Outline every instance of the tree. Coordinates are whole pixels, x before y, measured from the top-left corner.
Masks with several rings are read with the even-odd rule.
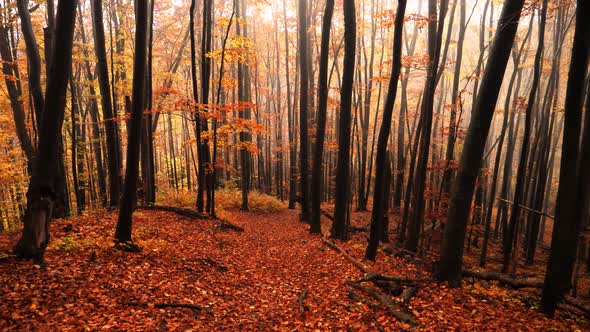
[[[129,123],[125,179],[120,205],[118,220],[115,235],[115,241],[130,248],[132,237],[132,216],[135,205],[136,197],[137,181],[139,170],[139,159],[140,139],[144,101],[145,77],[147,48],[148,12],[148,1],[141,1],[136,4],[136,21],[133,75],[132,107],[131,114],[131,118]]]
[[[402,40],[403,26],[406,4],[406,0],[399,0],[394,23],[395,28],[393,44],[393,62],[383,114],[383,118],[378,138],[375,168],[375,184],[373,194],[373,208],[371,216],[370,236],[369,241],[365,255],[365,259],[375,260],[378,245],[382,233],[384,216],[387,211],[383,207],[387,204],[384,200],[385,192],[390,190],[388,181],[385,181],[387,167],[385,163],[389,164],[387,157],[387,146],[390,134],[393,111],[397,90],[398,82],[401,70],[401,60]]]
[[[34,149],[34,145],[28,133],[26,125],[26,118],[23,106],[20,100],[22,97],[22,90],[20,81],[20,77],[16,60],[13,56],[13,47],[15,46],[10,44],[9,35],[9,29],[12,29],[4,21],[2,16],[0,16],[0,57],[2,60],[2,72],[9,97],[16,129],[16,133],[20,143],[21,148],[27,159],[27,168],[32,171],[32,164],[35,153]]]
[[[322,25],[322,35],[320,57],[318,85],[318,93],[319,95],[317,117],[317,129],[313,163],[311,187],[311,193],[312,197],[311,202],[311,224],[310,233],[321,233],[321,206],[322,184],[323,153],[324,147],[327,107],[328,93],[328,62],[330,42],[330,30],[334,7],[334,0],[327,0]]]
[[[107,141],[107,150],[109,177],[110,201],[110,207],[112,208],[117,206],[119,202],[120,185],[121,179],[120,175],[121,163],[119,152],[119,142],[115,123],[116,119],[112,102],[110,89],[104,30],[102,7],[102,0],[92,0],[92,20],[94,31],[94,40],[95,52],[97,59],[97,72],[101,95],[103,118],[105,122],[105,129]]]
[[[309,172],[308,157],[309,144],[308,141],[308,111],[309,103],[308,99],[309,93],[309,60],[308,55],[309,49],[308,45],[307,0],[299,0],[298,13],[298,43],[300,83],[299,90],[299,114],[300,124],[299,128],[300,132],[300,150],[299,159],[300,163],[299,168],[300,175],[301,209],[301,220],[305,222],[310,222],[310,212],[309,181],[308,170]]]
[[[437,279],[450,282],[449,284],[456,287],[460,285],[463,250],[467,223],[469,219],[472,198],[484,151],[486,141],[502,81],[515,37],[522,9],[524,4],[524,0],[506,0],[499,20],[497,29],[492,44],[476,101],[472,113],[455,181],[453,185],[449,208],[447,224],[445,228],[441,250],[441,259]]]
[[[350,163],[351,119],[352,97],[356,50],[356,28],[355,5],[354,0],[344,0],[344,46],[345,50],[344,55],[343,66],[342,83],[340,93],[340,112],[338,146],[338,157],[336,175],[335,204],[334,219],[331,231],[331,237],[347,241],[348,235],[350,187]]]
[[[516,180],[514,197],[510,219],[507,232],[507,236],[504,237],[503,250],[504,257],[503,262],[502,272],[507,274],[511,257],[512,243],[519,218],[520,204],[522,198],[523,186],[526,171],[525,166],[528,158],[531,127],[532,125],[533,107],[538,89],[541,71],[541,65],[544,43],[545,24],[547,12],[547,0],[543,0],[539,25],[539,36],[537,50],[534,61],[533,78],[531,89],[526,108],[524,134]]]
[[[443,0],[440,4],[438,20],[438,25],[434,20],[429,21],[428,28],[428,50],[430,62],[428,68],[423,97],[421,116],[422,130],[420,134],[419,145],[417,166],[414,180],[414,198],[412,201],[412,206],[413,212],[405,248],[413,252],[417,252],[420,232],[424,216],[425,202],[424,195],[426,183],[426,174],[429,156],[432,126],[434,99],[435,92],[438,81],[437,76],[440,56],[444,22],[448,6],[448,0]],[[436,16],[436,0],[429,0],[429,14],[431,17]]]
[[[55,46],[56,52],[52,59],[46,89],[46,99],[44,105],[42,122],[40,122],[39,139],[36,156],[27,194],[27,206],[24,219],[24,227],[20,238],[14,249],[15,254],[23,258],[31,258],[38,262],[42,262],[45,250],[50,239],[49,226],[58,195],[59,185],[60,134],[63,122],[66,103],[66,93],[71,67],[73,37],[75,22],[76,0],[61,0],[58,5]]]
[[[587,151],[590,147],[590,117],[584,116],[584,130],[581,148],[579,143],[581,127],[585,79],[588,66],[590,51],[590,21],[581,17],[590,11],[589,1],[577,0],[576,23],[566,91],[564,129],[558,191],[555,210],[555,221],[551,244],[551,250],[546,272],[542,295],[541,310],[549,315],[553,315],[557,304],[571,287],[571,280],[576,253],[580,222],[583,206],[587,206],[584,201],[588,199],[588,182],[590,178],[590,155]]]

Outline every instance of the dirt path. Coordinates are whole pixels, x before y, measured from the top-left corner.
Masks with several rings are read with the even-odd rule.
[[[101,213],[55,222],[52,226],[52,240],[46,256],[47,267],[35,267],[29,262],[7,261],[0,263],[0,330],[119,330],[123,329],[156,330],[323,330],[403,330],[410,327],[398,322],[384,311],[376,311],[347,299],[345,281],[359,278],[361,274],[338,254],[324,246],[318,238],[308,234],[307,225],[300,223],[296,212],[287,210],[277,214],[263,215],[235,212],[224,215],[231,221],[245,228],[245,232],[221,231],[213,221],[193,221],[164,212],[137,212],[134,219],[134,237],[143,250],[139,253],[124,253],[113,249],[111,237],[117,215]],[[558,316],[556,320],[547,319],[504,290],[495,287],[467,286],[460,290],[450,290],[434,283],[421,289],[406,310],[417,316],[421,323],[420,329],[497,329],[510,325],[525,330],[543,330],[550,326],[559,330],[584,329],[572,317]],[[380,255],[378,264],[369,266],[376,270],[398,275],[414,275],[422,273],[420,269],[400,259]],[[355,257],[361,258],[365,243],[360,233],[351,241],[342,245]],[[18,237],[18,233],[0,234],[0,250],[8,249]],[[158,308],[164,304],[190,304],[205,307],[201,311],[188,308]],[[298,298],[306,288],[305,313],[301,313]],[[64,231],[64,226],[71,223],[74,231]]]

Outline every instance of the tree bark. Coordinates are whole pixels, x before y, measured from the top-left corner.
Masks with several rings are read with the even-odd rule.
[[[490,126],[502,81],[510,54],[511,46],[514,41],[524,0],[507,0],[504,5],[498,25],[500,27],[497,31],[492,44],[476,102],[474,106],[457,174],[453,187],[450,203],[448,219],[445,229],[441,251],[441,260],[437,278],[442,281],[447,281],[453,286],[459,286],[461,279],[461,270],[464,241],[476,179],[478,175]]]
[[[348,229],[350,210],[349,204],[350,188],[350,161],[351,119],[352,98],[355,62],[356,36],[356,28],[355,5],[354,0],[344,0],[344,44],[345,50],[343,64],[343,70],[341,90],[339,129],[339,134],[338,139],[339,143],[338,158],[336,174],[335,207],[334,221],[332,225],[331,236],[341,240],[347,240],[348,236]]]
[[[139,165],[139,157],[140,139],[144,102],[145,76],[147,52],[148,12],[148,1],[141,1],[136,4],[136,18],[135,47],[133,77],[132,105],[131,116],[129,123],[125,180],[122,198],[121,196],[119,215],[115,235],[115,240],[120,243],[130,243],[132,240],[132,215],[136,200],[136,194]]]
[[[59,2],[57,16],[56,37],[56,50],[59,50],[52,59],[51,68],[48,78],[46,101],[43,112],[43,120],[40,124],[39,141],[36,157],[27,195],[27,207],[24,219],[24,227],[20,238],[14,249],[15,254],[24,258],[32,258],[38,262],[42,262],[45,250],[49,241],[49,225],[54,207],[59,197],[59,189],[58,179],[60,175],[60,134],[63,122],[65,109],[67,84],[71,69],[72,50],[76,8],[76,0],[63,0]]]

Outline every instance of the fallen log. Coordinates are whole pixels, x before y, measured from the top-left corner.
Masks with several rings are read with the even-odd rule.
[[[137,210],[152,210],[169,212],[173,213],[192,219],[211,219],[221,224],[218,226],[222,229],[228,229],[233,230],[239,232],[243,232],[244,228],[233,224],[226,220],[219,218],[210,216],[188,208],[158,205],[141,205],[136,207]]]
[[[374,272],[369,272],[359,281],[364,282],[369,281],[375,283],[378,281],[390,281],[395,282],[399,284],[410,285],[415,285],[420,282],[426,282],[431,280],[427,278],[414,278],[398,276],[386,275],[379,274]]]
[[[417,291],[417,287],[412,286],[405,289],[400,296],[401,299],[404,304],[408,304],[410,299],[414,296]]]
[[[396,297],[401,295],[403,291],[403,286],[396,282],[387,280],[375,280],[373,283],[378,287],[388,294],[388,295]]]
[[[401,321],[414,325],[418,324],[416,320],[409,314],[405,312],[401,311],[397,309],[395,303],[384,294],[377,290],[368,286],[363,285],[359,283],[348,281],[346,284],[356,289],[364,292],[375,299],[388,309],[389,312],[395,317]]]
[[[402,284],[410,285],[414,285],[419,282],[429,281],[429,279],[422,279],[405,277],[388,275],[383,275],[375,272],[370,269],[365,265],[352,257],[343,249],[334,243],[325,238],[322,238],[323,243],[342,254],[346,259],[366,275],[361,278],[360,282],[370,281],[374,283],[378,280],[385,281],[391,281],[396,282]]]
[[[543,280],[539,279],[531,278],[517,279],[505,274],[499,272],[491,271],[476,271],[468,269],[462,269],[463,275],[489,281],[495,280],[500,282],[510,287],[515,289],[524,288],[542,288],[543,284]]]
[[[224,230],[227,229],[229,229],[238,232],[244,232],[244,228],[233,224],[226,220],[218,218],[214,218],[214,220],[220,223],[219,227]]]
[[[347,289],[347,296],[352,300],[356,302],[365,304],[366,305],[370,308],[374,310],[376,310],[380,309],[380,305],[378,303],[368,299],[364,297],[358,293],[354,291],[349,289],[348,291]]]
[[[590,317],[590,304],[584,302],[578,299],[568,296],[566,296],[563,301],[565,303],[576,308],[577,309],[581,311],[586,315],[584,316]]]
[[[182,303],[152,303],[154,304],[139,302],[125,302],[122,304],[130,306],[136,306],[149,308],[150,307],[162,309],[167,308],[185,308],[194,310],[199,311],[211,311],[211,309],[209,308],[196,305],[192,304]]]
[[[210,219],[210,217],[204,214],[199,212],[192,209],[179,207],[168,206],[158,205],[140,205],[136,207],[136,210],[152,210],[170,212],[189,218],[194,219]]]
[[[228,268],[224,265],[217,262],[209,258],[197,258],[197,260],[203,264],[207,265],[214,268],[223,273],[227,272],[228,270]]]
[[[493,271],[476,271],[468,269],[463,269],[462,271],[464,275],[475,278],[489,281],[494,280],[515,289],[526,288],[535,288],[539,289],[543,287],[543,279],[527,278],[517,279],[501,273]],[[563,300],[564,303],[574,307],[582,312],[587,316],[590,317],[590,304],[570,296],[565,296]]]
[[[337,251],[343,255],[347,260],[364,273],[366,274],[373,273],[370,269],[360,262],[355,259],[351,256],[343,249],[334,243],[330,241],[325,238],[322,238],[322,242],[328,246],[329,247]]]

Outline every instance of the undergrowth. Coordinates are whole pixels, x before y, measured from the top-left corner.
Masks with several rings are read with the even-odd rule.
[[[285,203],[273,196],[256,191],[251,191],[248,196],[249,211],[261,214],[268,214],[278,212],[286,208]],[[191,191],[185,190],[173,191],[175,190],[166,190],[160,192],[157,200],[159,204],[189,208],[195,208],[196,193]],[[242,202],[242,196],[240,191],[236,189],[229,189],[223,188],[216,191],[215,196],[216,210],[240,210]]]

